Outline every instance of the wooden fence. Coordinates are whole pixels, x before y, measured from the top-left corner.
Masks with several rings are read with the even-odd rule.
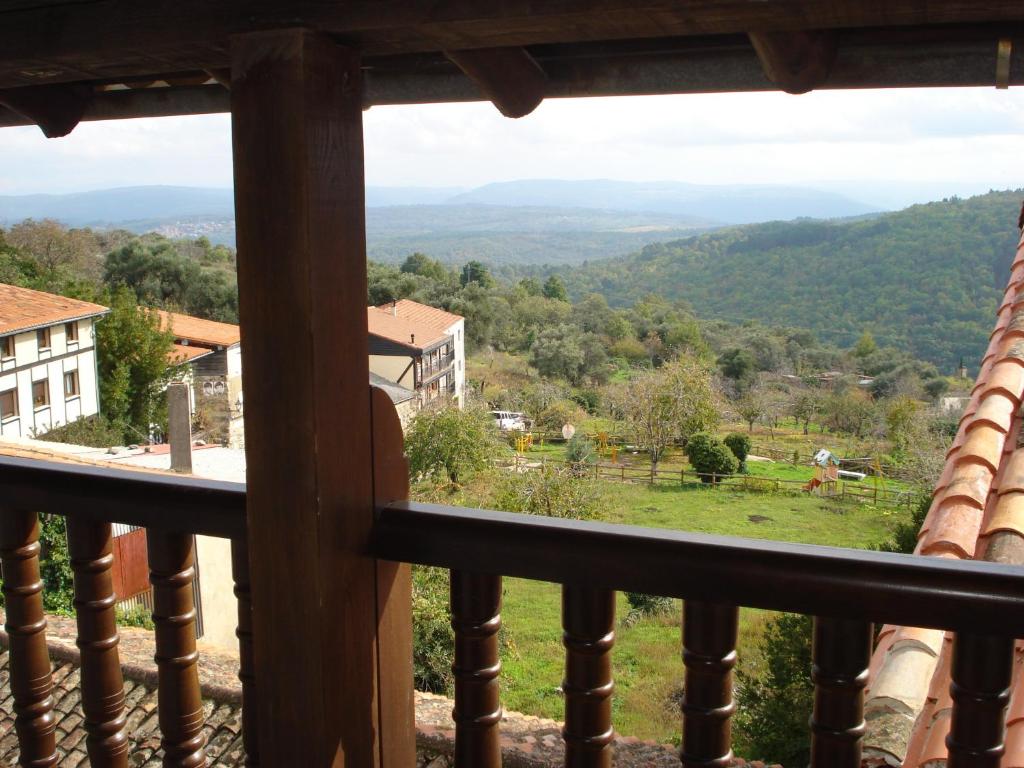
[[[670,484],[681,487],[692,486],[713,489],[733,489],[747,492],[799,494],[807,491],[808,481],[743,474],[704,474],[692,470],[660,468],[655,469],[597,462],[580,466],[580,475],[597,479],[627,483]],[[876,486],[861,486],[845,481],[838,481],[835,485],[835,491],[826,497],[870,503],[876,506],[907,507],[913,505],[914,493],[907,491],[898,491]],[[511,461],[501,460],[497,464],[517,472],[544,471],[549,463],[546,456],[537,461],[531,461],[526,457],[516,454]],[[565,462],[553,461],[551,465],[563,468],[567,466]]]

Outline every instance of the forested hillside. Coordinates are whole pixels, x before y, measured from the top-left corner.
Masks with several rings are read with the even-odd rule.
[[[841,222],[814,221],[778,222],[732,228],[673,242],[651,244],[627,258],[590,263],[575,269],[558,269],[573,297],[601,292],[613,306],[627,306],[648,293],[690,302],[698,316],[736,321],[755,319],[768,325],[788,325],[809,328],[825,340],[847,346],[867,329],[882,343],[907,350],[949,372],[962,357],[973,367],[984,351],[995,309],[1004,289],[1019,233],[1016,226],[1023,190],[1017,190],[921,205],[866,220]]]

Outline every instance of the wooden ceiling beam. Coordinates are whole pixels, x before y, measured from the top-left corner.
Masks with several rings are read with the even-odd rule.
[[[99,79],[227,68],[230,36],[251,31],[300,26],[317,29],[359,49],[364,58],[408,53],[662,37],[739,34],[786,30],[1024,22],[1024,4],[1017,0],[889,0],[885,2],[798,0],[635,0],[553,0],[541,4],[528,0],[505,0],[500,3],[442,0],[428,3],[393,0],[347,0],[341,3],[318,0],[225,0],[211,5],[207,0],[148,0],[144,3],[126,3],[121,0],[87,0],[57,3],[20,1],[13,9],[0,11],[0,88],[54,82],[79,81],[86,71]]]
[[[491,101],[505,117],[518,118],[530,114],[544,99],[547,79],[543,70],[525,49],[514,47],[503,47],[490,49],[447,51],[446,55],[462,72],[475,82],[487,99]]]
[[[781,89],[790,94],[803,94],[823,85],[828,79],[837,55],[838,35],[834,30],[820,31],[785,31],[751,32],[749,36],[767,78]]]
[[[47,138],[56,138],[66,136],[74,129],[83,117],[93,100],[94,92],[89,85],[61,84],[12,89],[0,92],[0,105],[39,127]]]
[[[768,91],[778,88],[765,77],[758,57],[744,35],[724,40],[666,40],[624,45],[542,47],[532,54],[547,76],[546,98]],[[957,86],[965,87],[994,86],[998,38],[990,35],[959,42],[916,34],[910,42],[906,36],[842,33],[838,53],[827,81],[818,87],[827,89]],[[479,101],[485,98],[478,86],[450,62],[440,56],[404,59],[372,60],[364,71],[364,106]],[[218,84],[188,87],[98,91],[82,117],[83,121],[228,112],[229,92]],[[1024,86],[1024,35],[1021,44],[1013,45],[1010,86]],[[0,127],[33,124],[32,120],[0,106]]]

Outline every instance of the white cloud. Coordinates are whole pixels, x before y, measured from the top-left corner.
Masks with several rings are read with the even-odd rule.
[[[474,185],[497,180],[537,177],[572,178],[670,179],[707,183],[802,183],[832,179],[855,180],[948,181],[980,188],[1024,185],[1024,156],[1019,145],[1024,126],[1024,90],[939,89],[935,90],[820,92],[798,97],[775,93],[550,100],[529,116],[515,122],[501,117],[488,103],[374,108],[364,114],[368,183],[384,185]],[[231,185],[230,121],[225,115],[83,124],[67,139],[45,140],[34,127],[0,130],[0,193],[57,192],[135,184]]]

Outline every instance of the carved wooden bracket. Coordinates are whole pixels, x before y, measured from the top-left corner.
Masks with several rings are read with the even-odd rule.
[[[47,138],[56,138],[66,136],[75,128],[92,102],[94,94],[93,88],[85,85],[69,84],[33,86],[0,91],[0,104],[38,125]]]
[[[788,93],[799,94],[808,92],[826,82],[836,57],[837,47],[837,38],[834,31],[811,31],[780,32],[750,32],[749,36],[768,79]]]
[[[525,49],[516,46],[476,50],[446,51],[445,55],[473,80],[505,117],[518,118],[530,114],[541,102],[545,95],[547,78],[543,70]]]

